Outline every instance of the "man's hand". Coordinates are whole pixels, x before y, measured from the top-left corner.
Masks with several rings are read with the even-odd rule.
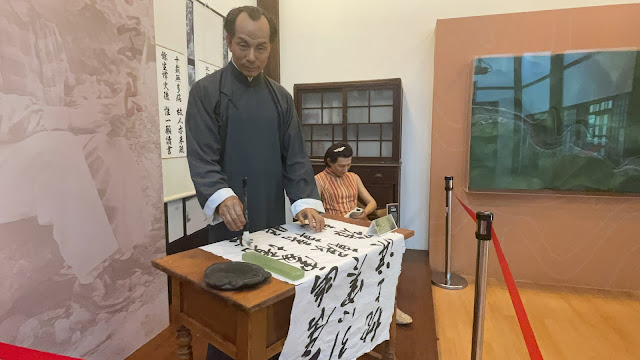
[[[310,229],[314,230],[315,232],[319,232],[323,230],[325,225],[325,220],[315,209],[311,208],[305,208],[299,212],[296,217],[303,225],[306,220],[309,224]]]
[[[238,198],[237,196],[230,196],[223,201],[217,208],[219,214],[230,231],[241,231],[246,223],[244,215],[242,202]]]
[[[81,134],[108,133],[111,129],[110,123],[106,118],[105,106],[97,100],[93,99],[84,101],[77,106],[69,110],[69,118],[71,130]]]

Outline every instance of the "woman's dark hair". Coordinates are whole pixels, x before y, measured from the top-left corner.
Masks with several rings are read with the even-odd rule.
[[[330,146],[327,150],[324,156],[324,162],[327,167],[331,164],[336,163],[339,157],[345,158],[349,158],[353,156],[353,151],[350,145],[344,142],[340,142]]]
[[[235,36],[236,30],[236,23],[238,16],[244,12],[249,16],[252,21],[259,21],[263,15],[268,22],[270,30],[270,43],[274,43],[276,41],[278,32],[277,26],[274,20],[262,9],[258,7],[250,6],[242,6],[230,10],[224,22],[224,28],[227,34],[232,38]]]

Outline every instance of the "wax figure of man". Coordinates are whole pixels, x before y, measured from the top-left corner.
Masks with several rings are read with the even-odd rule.
[[[226,42],[233,55],[230,64],[195,83],[190,92],[186,121],[188,163],[198,199],[207,216],[214,216],[214,226],[210,226],[209,235],[210,243],[238,236],[246,224],[250,232],[285,224],[284,190],[291,201],[292,214],[302,221],[308,221],[311,229],[321,231],[324,227],[324,219],[318,214],[324,212],[314,180],[309,158],[305,150],[303,137],[291,95],[281,86],[262,73],[277,35],[276,25],[260,8],[247,6],[231,10],[225,19]],[[242,181],[246,177],[248,181],[248,225],[245,220],[242,199],[245,195]],[[210,345],[208,359],[226,359],[226,355]]]
[[[318,173],[315,177],[319,193],[327,214],[344,216],[357,207],[359,197],[366,206],[360,214],[355,218],[364,219],[377,208],[376,202],[364,186],[362,181],[358,175],[349,171],[352,161],[353,150],[347,143],[336,143],[329,147],[324,156],[324,160],[326,167],[322,172]],[[396,322],[401,325],[412,323],[412,318],[399,309],[396,309]]]
[[[313,172],[305,148],[300,126],[291,96],[283,87],[264,75],[262,71],[266,64],[272,43],[276,38],[277,30],[273,21],[266,17],[261,9],[248,6],[231,10],[225,21],[226,38],[227,44],[233,55],[230,63],[222,69],[196,82],[191,89],[186,117],[188,160],[192,179],[196,189],[198,199],[208,216],[218,215],[224,223],[224,227],[233,232],[242,230],[245,224],[242,201],[244,194],[242,183],[244,177],[248,178],[248,201],[249,231],[255,231],[285,223],[284,200],[284,189],[292,204],[292,212],[296,218],[311,220],[311,227],[317,231],[323,229],[324,221],[318,212],[324,212],[313,178]],[[223,240],[214,234],[212,240]]]

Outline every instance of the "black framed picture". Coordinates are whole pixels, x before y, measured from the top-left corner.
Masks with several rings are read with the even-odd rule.
[[[386,205],[387,213],[388,214],[392,216],[395,222],[398,227],[400,226],[399,221],[399,204],[397,203],[390,203]]]

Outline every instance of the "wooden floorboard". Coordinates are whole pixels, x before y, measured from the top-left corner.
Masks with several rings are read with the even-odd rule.
[[[407,326],[397,326],[397,337],[396,354],[397,360],[437,360],[436,337],[433,302],[430,283],[431,271],[428,262],[428,251],[407,250],[403,259],[402,271],[399,281],[397,300],[399,308],[413,317],[414,323]],[[127,360],[176,360],[176,338],[175,328],[169,327],[127,358]],[[192,333],[194,360],[205,360],[207,346],[197,333]]]
[[[601,359],[622,360],[640,360],[640,295],[634,293],[542,285],[518,282],[518,287],[539,347],[545,360]],[[474,280],[469,278],[469,287],[455,292],[433,287],[441,360],[463,360],[470,359],[473,310]],[[487,289],[483,359],[529,359],[526,346],[507,290],[503,283],[489,278]]]
[[[403,264],[398,287],[397,304],[400,309],[413,317],[414,321],[410,326],[397,326],[397,336],[396,355],[398,360],[438,360],[436,328],[434,317],[434,308],[431,284],[431,271],[428,261],[428,251],[407,250],[403,259]]]

